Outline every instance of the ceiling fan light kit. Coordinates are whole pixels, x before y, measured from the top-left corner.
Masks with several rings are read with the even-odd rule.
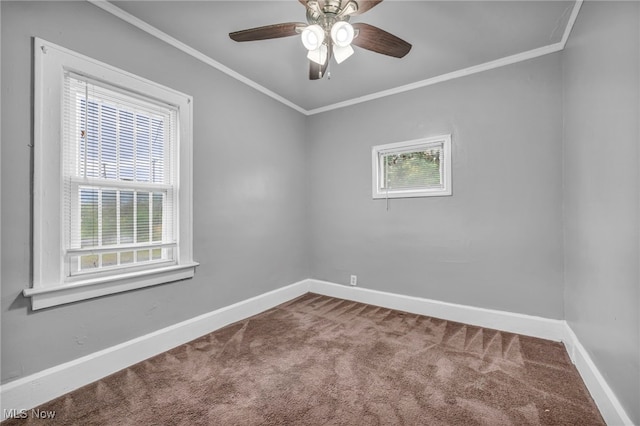
[[[301,39],[303,44],[306,49],[310,51],[313,51],[317,49],[324,43],[325,37],[325,32],[320,25],[315,24],[307,26],[302,32]]]
[[[341,47],[346,47],[350,45],[354,38],[354,29],[352,25],[345,21],[337,21],[331,28],[331,39],[334,45]]]
[[[354,51],[350,44],[353,40],[355,31],[353,27],[347,21],[338,21],[331,26],[330,32],[333,55],[337,63],[341,63],[353,54]],[[325,43],[325,30],[317,24],[313,24],[306,27],[302,32],[301,37],[303,45],[309,51],[307,58],[321,65],[326,64],[328,57],[328,43]]]
[[[328,56],[328,49],[326,44],[321,44],[318,48],[313,50],[309,50],[307,54],[307,58],[311,61],[315,62],[316,64],[323,65],[327,62]]]
[[[333,55],[336,60],[337,63],[339,64],[351,56],[354,52],[353,48],[349,45],[342,47],[335,45],[333,47]]]
[[[332,56],[339,65],[354,53],[352,44],[364,49],[398,58],[404,57],[411,50],[411,44],[381,29],[368,24],[358,23],[353,25],[348,22],[351,16],[360,15],[383,1],[381,0],[299,0],[306,8],[307,24],[293,23],[276,24],[229,33],[231,39],[239,42],[261,40],[291,36],[300,34],[302,43],[308,51],[307,56],[310,66],[309,78],[313,80],[322,79]]]

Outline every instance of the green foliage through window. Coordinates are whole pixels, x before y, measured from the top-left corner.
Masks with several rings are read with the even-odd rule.
[[[381,187],[388,190],[397,189],[428,188],[437,188],[442,186],[441,159],[441,154],[442,150],[439,148],[430,148],[425,150],[399,153],[382,154],[383,160],[383,171]]]
[[[80,193],[80,224],[81,248],[102,248],[113,246],[115,252],[107,252],[100,254],[88,254],[80,257],[80,270],[85,270],[155,260],[162,260],[165,249],[149,249],[133,251],[117,251],[117,244],[128,244],[161,243],[163,238],[165,193],[91,188],[81,188]]]

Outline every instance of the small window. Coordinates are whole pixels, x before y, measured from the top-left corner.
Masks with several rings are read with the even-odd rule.
[[[35,37],[34,164],[34,259],[33,286],[23,292],[32,299],[32,308],[37,309],[193,277],[196,264],[192,256],[192,98],[184,94]]]
[[[450,135],[390,144],[374,146],[372,150],[372,162],[373,198],[392,198],[442,196],[451,195],[451,139]]]

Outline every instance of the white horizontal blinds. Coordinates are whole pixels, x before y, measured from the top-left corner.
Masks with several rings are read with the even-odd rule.
[[[63,160],[64,164],[66,235],[66,258],[69,275],[119,268],[137,267],[152,263],[174,261],[176,253],[176,172],[174,165],[177,141],[177,112],[175,108],[68,72],[65,76]]]
[[[444,188],[444,172],[442,163],[444,144],[439,142],[417,146],[401,150],[393,150],[380,152],[380,172],[381,179],[380,188],[386,190],[439,189]]]

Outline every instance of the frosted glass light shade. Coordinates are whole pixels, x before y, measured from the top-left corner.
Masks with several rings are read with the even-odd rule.
[[[353,48],[349,45],[342,47],[334,44],[333,49],[333,53],[337,63],[339,64],[351,56],[354,52]]]
[[[306,27],[302,32],[301,36],[302,42],[306,49],[310,51],[313,51],[319,48],[323,43],[325,36],[324,30],[318,25],[314,24]]]
[[[310,50],[307,55],[308,59],[320,65],[324,65],[326,63],[328,55],[328,50],[326,44],[321,44],[318,49]]]
[[[338,21],[332,26],[331,31],[331,38],[334,45],[341,47],[346,47],[350,45],[353,40],[354,36],[354,30],[351,24],[347,22],[343,21]]]

